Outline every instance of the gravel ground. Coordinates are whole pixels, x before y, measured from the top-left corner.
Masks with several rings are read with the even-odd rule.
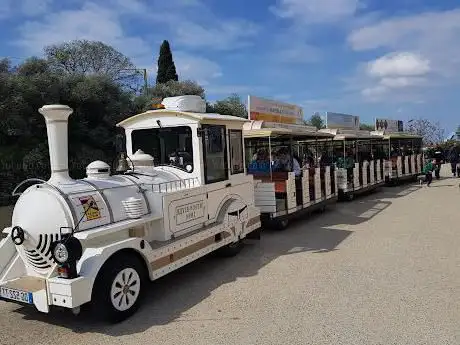
[[[290,344],[364,344],[431,344],[460,344],[460,247],[458,202],[460,198],[459,179],[445,178],[428,188],[416,185],[388,188],[348,203],[341,203],[324,213],[297,222],[284,232],[265,232],[261,241],[250,241],[238,257],[229,259],[205,258],[154,283],[143,307],[135,316],[122,324],[110,326],[96,322],[85,314],[75,317],[66,312],[58,311],[47,316],[13,304],[0,302],[0,345],[38,344],[127,344]]]

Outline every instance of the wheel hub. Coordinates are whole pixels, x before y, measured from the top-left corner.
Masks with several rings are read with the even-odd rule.
[[[111,298],[112,304],[117,310],[121,311],[125,311],[131,308],[136,302],[139,296],[140,290],[140,277],[136,270],[130,268],[126,268],[119,272],[115,278],[112,284],[111,293]]]

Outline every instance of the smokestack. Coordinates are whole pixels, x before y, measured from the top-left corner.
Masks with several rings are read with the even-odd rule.
[[[68,118],[74,110],[65,105],[45,105],[38,110],[44,117],[46,122],[51,171],[51,176],[48,182],[53,183],[64,183],[74,181],[69,177],[68,164]]]

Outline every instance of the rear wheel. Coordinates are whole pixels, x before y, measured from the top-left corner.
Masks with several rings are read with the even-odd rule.
[[[284,230],[288,227],[289,223],[289,220],[286,218],[278,218],[273,220],[273,224],[275,229],[280,231]]]
[[[134,256],[128,256],[118,260],[113,258],[104,265],[97,279],[93,299],[96,308],[96,312],[104,319],[110,322],[115,323],[123,321],[135,313],[138,309],[145,289],[145,285],[147,281],[145,269],[140,260]]]

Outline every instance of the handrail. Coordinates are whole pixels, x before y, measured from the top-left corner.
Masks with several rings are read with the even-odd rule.
[[[29,178],[19,183],[14,189],[12,193],[12,196],[19,196],[23,193],[17,193],[17,190],[25,184],[25,183],[30,182],[40,182],[40,184],[48,184],[46,180],[35,178]]]
[[[130,179],[129,180],[133,183],[131,186],[139,188],[140,187],[146,187],[153,192],[161,193],[176,190],[191,188],[197,186],[198,182],[198,178],[188,178],[186,179],[181,179],[156,183],[144,183],[146,182],[136,183]],[[31,178],[23,181],[16,186],[12,192],[12,196],[18,196],[23,193],[17,193],[18,189],[28,182],[36,182],[41,184],[45,184],[50,187],[56,190],[61,194],[64,194],[60,189],[44,180],[36,178]],[[96,191],[103,192],[103,191],[129,187],[125,185],[117,185],[119,186],[114,186],[102,188],[95,188]],[[70,192],[66,194],[68,195],[80,194],[83,192],[80,190],[76,191]],[[82,180],[83,182],[87,181]],[[96,186],[92,186],[93,188]]]

